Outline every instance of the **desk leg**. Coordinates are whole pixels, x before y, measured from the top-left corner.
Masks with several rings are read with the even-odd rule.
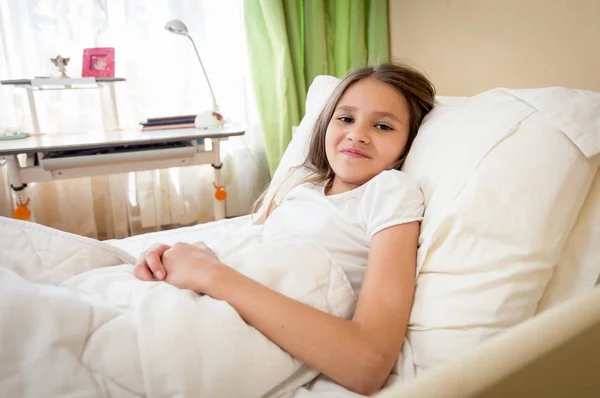
[[[102,104],[102,114],[104,129],[107,131],[113,130],[117,130],[120,128],[120,124],[116,100],[116,93],[115,88],[113,84],[108,83],[108,84],[101,86],[100,92]],[[110,110],[103,105],[107,102],[110,102]]]
[[[30,111],[31,119],[32,117],[33,131],[35,133],[40,133],[40,128],[35,101],[33,89],[29,88],[26,89],[26,90],[28,98],[28,102]]]
[[[12,155],[7,158],[7,165],[11,182],[11,187],[16,198],[16,207],[13,212],[13,218],[23,220],[29,220],[31,217],[31,212],[28,206],[30,202],[30,199],[27,193],[27,185],[22,182],[20,171],[20,166],[16,155]]]
[[[225,218],[225,200],[227,195],[224,187],[222,184],[221,173],[222,163],[220,157],[220,140],[216,139],[212,139],[212,151],[214,155],[214,163],[212,163],[213,170],[214,174],[214,180],[213,184],[215,189],[215,192],[213,198],[214,210],[214,214],[215,220],[220,220]]]
[[[110,96],[112,107],[113,127],[114,129],[118,129],[120,128],[120,124],[117,106],[116,95],[115,85],[113,84],[108,84],[108,85]]]

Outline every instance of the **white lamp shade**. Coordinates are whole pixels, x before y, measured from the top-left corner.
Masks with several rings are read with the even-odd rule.
[[[185,24],[181,21],[177,19],[174,19],[170,21],[165,25],[165,29],[172,33],[180,35],[183,35],[188,36],[188,30]]]

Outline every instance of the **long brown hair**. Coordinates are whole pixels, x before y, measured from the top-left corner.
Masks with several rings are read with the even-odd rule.
[[[392,169],[400,169],[417,134],[419,126],[427,113],[433,108],[435,99],[435,89],[432,83],[418,70],[408,65],[396,63],[387,63],[378,65],[360,68],[348,74],[335,89],[315,122],[312,132],[307,156],[302,166],[312,171],[310,182],[320,183],[324,182],[328,185],[333,182],[334,173],[327,159],[325,148],[325,137],[327,129],[339,101],[348,88],[361,80],[372,77],[381,82],[388,84],[406,98],[408,103],[410,119],[409,136],[403,152],[398,160],[392,165]]]
[[[433,85],[424,74],[409,65],[397,63],[386,63],[375,66],[364,67],[353,71],[346,75],[332,93],[312,128],[308,154],[301,166],[306,168],[312,172],[307,178],[300,182],[325,183],[328,187],[333,181],[334,173],[327,159],[325,147],[325,139],[327,128],[333,116],[335,110],[340,99],[349,87],[361,80],[372,77],[381,82],[388,84],[406,98],[410,117],[409,136],[403,152],[398,160],[390,168],[400,169],[417,134],[419,126],[426,115],[434,106],[435,96],[435,89]],[[253,213],[265,197],[268,190],[264,191],[255,204]],[[274,195],[266,209],[267,216],[272,206]]]

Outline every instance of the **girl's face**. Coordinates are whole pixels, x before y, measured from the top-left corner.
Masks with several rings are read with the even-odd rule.
[[[410,117],[407,99],[392,87],[373,78],[367,78],[357,82],[348,88],[339,100],[326,132],[325,145],[327,159],[335,174],[334,180],[329,194],[335,194],[347,191],[362,185],[381,172],[387,169],[400,158],[408,141]]]

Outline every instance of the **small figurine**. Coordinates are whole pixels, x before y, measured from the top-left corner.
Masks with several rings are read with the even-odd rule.
[[[67,78],[69,77],[66,75],[66,67],[68,64],[70,60],[70,58],[64,58],[59,55],[56,56],[58,57],[50,59],[54,65],[58,67],[58,71],[62,74],[61,75],[60,77]]]

